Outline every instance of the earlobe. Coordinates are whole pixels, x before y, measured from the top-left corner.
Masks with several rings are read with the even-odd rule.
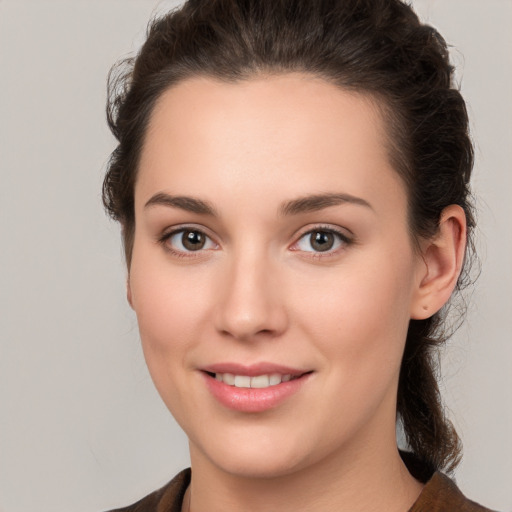
[[[466,220],[464,211],[459,205],[451,205],[444,209],[440,220],[438,232],[432,239],[425,241],[422,250],[423,263],[418,278],[417,288],[411,306],[411,318],[419,320],[428,318],[441,309],[449,299],[456,285],[463,264],[466,242]]]

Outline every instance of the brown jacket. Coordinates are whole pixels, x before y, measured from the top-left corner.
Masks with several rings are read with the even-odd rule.
[[[452,480],[438,471],[426,484],[416,503],[412,506],[409,512],[493,512],[465,498]],[[136,503],[125,508],[115,510],[110,512],[181,512],[183,498],[190,481],[191,473],[189,468],[178,474],[174,479],[161,489],[152,493]]]

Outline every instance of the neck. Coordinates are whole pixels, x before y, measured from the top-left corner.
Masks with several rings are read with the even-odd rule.
[[[211,512],[229,512],[233,511],[264,512],[275,510],[282,512],[315,512],[336,510],[340,512],[368,512],[386,510],[392,512],[405,512],[411,507],[421,491],[422,485],[411,476],[401,459],[395,442],[385,447],[368,446],[339,454],[333,454],[315,464],[282,475],[264,478],[256,478],[231,474],[214,465],[191,446],[191,453],[193,476],[184,504],[192,512],[207,510]]]

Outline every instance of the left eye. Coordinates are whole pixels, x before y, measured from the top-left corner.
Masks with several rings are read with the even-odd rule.
[[[204,233],[198,230],[186,229],[182,229],[171,234],[167,239],[167,244],[174,250],[181,252],[192,252],[211,249],[216,247],[215,243]]]
[[[310,231],[302,236],[296,244],[298,250],[306,252],[326,252],[336,250],[345,243],[348,243],[348,239],[339,233],[331,230],[318,229]]]

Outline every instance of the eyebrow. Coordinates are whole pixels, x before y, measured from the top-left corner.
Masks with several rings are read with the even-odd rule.
[[[198,214],[216,216],[216,210],[211,204],[206,201],[188,196],[174,196],[166,193],[160,192],[151,197],[145,204],[144,209],[158,205],[163,206],[177,208],[190,212]]]
[[[285,216],[311,212],[322,210],[322,209],[347,203],[365,207],[374,210],[370,203],[363,199],[349,194],[341,193],[328,193],[326,194],[319,194],[304,196],[304,197],[289,201],[283,204],[280,209],[281,214]]]
[[[288,201],[282,204],[280,208],[281,215],[288,216],[317,211],[330,207],[348,203],[366,207],[373,210],[373,206],[364,199],[349,194],[341,193],[327,193],[325,194],[315,194]],[[203,215],[218,216],[216,210],[211,203],[200,199],[188,196],[174,196],[163,192],[159,192],[150,198],[145,204],[144,208],[148,208],[157,205],[181,209],[189,212]]]

